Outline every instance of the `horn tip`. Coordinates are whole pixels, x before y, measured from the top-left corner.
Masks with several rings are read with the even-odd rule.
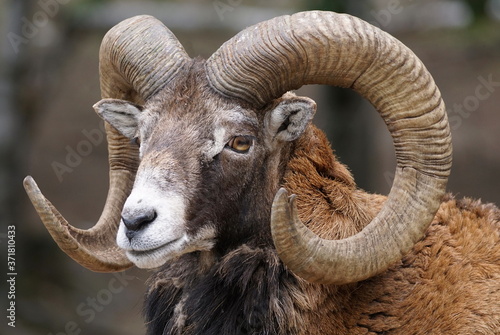
[[[36,193],[40,193],[39,187],[31,175],[27,175],[24,179],[23,181],[23,185],[26,192],[30,197]]]
[[[34,180],[32,176],[31,175],[27,175],[24,179],[23,181],[23,185],[26,187],[34,183]]]

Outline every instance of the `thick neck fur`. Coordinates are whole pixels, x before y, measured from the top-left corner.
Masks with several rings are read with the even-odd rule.
[[[384,196],[370,194],[357,188],[353,178],[347,167],[337,160],[324,133],[311,125],[302,137],[297,140],[296,147],[285,172],[283,186],[292,194],[297,194],[297,203],[299,218],[314,232],[322,238],[331,239],[341,239],[355,234],[364,228],[378,212],[385,200]]]
[[[326,289],[318,285],[307,284],[287,270],[278,257],[271,241],[257,245],[253,243],[234,246],[224,254],[213,252],[198,252],[185,255],[173,262],[168,263],[150,279],[145,308],[149,334],[304,334],[303,324],[310,322],[311,310],[321,309],[328,296],[336,293],[336,287]],[[295,144],[284,175],[283,186],[298,195],[299,215],[312,230],[325,238],[342,238],[360,231],[371,219],[374,210],[383,200],[374,198],[376,205],[367,203],[366,198],[361,197],[348,170],[336,160],[323,133],[311,126]],[[269,214],[261,226],[269,230]],[[324,213],[333,213],[325,219]]]
[[[166,266],[151,279],[146,305],[146,316],[148,320],[148,334],[281,334],[279,329],[289,329],[284,334],[294,334],[294,326],[289,321],[288,313],[294,309],[294,295],[297,279],[286,270],[272,249],[251,248],[243,245],[217,260],[210,260],[214,263],[205,270],[201,253],[196,253],[185,255],[175,262]]]

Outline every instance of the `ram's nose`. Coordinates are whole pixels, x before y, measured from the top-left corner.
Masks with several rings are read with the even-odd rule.
[[[122,221],[126,228],[127,228],[126,233],[127,239],[128,237],[130,241],[141,229],[145,229],[144,228],[155,220],[157,216],[157,213],[153,208],[133,213],[134,214],[128,213],[122,213]]]

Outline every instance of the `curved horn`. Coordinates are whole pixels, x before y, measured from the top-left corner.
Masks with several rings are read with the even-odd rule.
[[[176,38],[161,22],[150,16],[137,16],[120,23],[111,29],[105,36],[102,42],[100,52],[100,70],[101,92],[103,98],[115,98],[128,100],[137,103],[142,103],[153,96],[173,78],[185,62],[189,58]],[[103,213],[94,227],[88,230],[83,230],[72,227],[46,198],[41,193],[33,179],[28,176],[24,182],[25,189],[44,224],[61,249],[80,264],[94,271],[106,272],[123,270],[133,265],[116,244],[116,235],[120,220],[122,207],[132,188],[138,164],[138,154],[136,146],[130,145],[130,140],[124,137],[106,123],[106,129],[108,144],[110,172],[110,185]]]
[[[279,191],[273,204],[271,225],[274,243],[281,259],[294,273],[311,282],[334,284],[342,284],[363,280],[383,271],[409,251],[416,241],[421,238],[436,212],[445,189],[451,165],[451,137],[443,101],[433,79],[419,59],[403,44],[384,32],[355,17],[328,12],[315,11],[280,17],[249,27],[224,44],[207,62],[206,69],[211,85],[222,94],[242,99],[259,108],[288,91],[309,84],[324,84],[352,88],[370,101],[384,120],[393,138],[396,151],[397,164],[395,179],[387,200],[382,209],[369,225],[358,234],[343,240],[323,240],[307,229],[298,219],[293,199],[289,202],[285,191]]]

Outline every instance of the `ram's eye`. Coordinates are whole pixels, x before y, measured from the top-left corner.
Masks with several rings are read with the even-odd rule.
[[[253,143],[253,138],[250,136],[235,136],[227,143],[226,147],[228,147],[233,150],[239,153],[247,153],[251,147]]]
[[[136,145],[139,146],[140,146],[140,139],[139,137],[135,137],[131,139],[131,143]]]

